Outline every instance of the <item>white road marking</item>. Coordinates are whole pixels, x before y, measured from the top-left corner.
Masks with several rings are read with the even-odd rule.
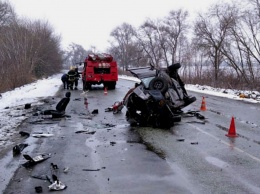
[[[228,146],[230,146],[230,144],[229,143],[217,138],[218,137],[216,137],[205,131],[194,125],[190,124],[187,124],[193,127],[197,130],[204,134],[209,136],[219,142],[219,141],[224,144]],[[249,157],[255,160],[255,161],[260,162],[260,158],[254,156],[239,148],[234,146],[233,149],[235,149],[237,151],[245,154]]]

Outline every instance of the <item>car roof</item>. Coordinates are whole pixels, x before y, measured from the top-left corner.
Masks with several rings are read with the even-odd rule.
[[[152,67],[141,67],[137,68],[129,68],[128,71],[130,71],[132,74],[133,75],[138,78],[141,79],[145,78],[152,77],[156,76],[156,70],[151,68]]]

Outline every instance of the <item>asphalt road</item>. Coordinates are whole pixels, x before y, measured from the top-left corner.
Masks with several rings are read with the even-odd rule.
[[[116,90],[111,90],[105,95],[102,87],[97,87],[87,93],[87,105],[80,91],[72,91],[72,96],[66,112],[72,117],[54,120],[46,119],[41,122],[37,116],[33,116],[16,130],[32,133],[39,132],[53,134],[53,136],[44,138],[24,137],[16,137],[18,143],[28,143],[29,147],[25,148],[20,156],[13,157],[11,149],[1,160],[1,173],[6,174],[6,179],[1,180],[1,189],[5,194],[18,193],[35,193],[35,186],[42,186],[44,193],[49,193],[48,187],[50,183],[46,180],[33,178],[32,176],[46,177],[54,174],[68,187],[58,193],[88,193],[92,194],[123,193],[181,193],[256,193],[260,193],[260,171],[259,167],[260,159],[259,145],[260,139],[259,104],[254,104],[206,95],[205,97],[207,110],[199,113],[205,116],[206,120],[201,120],[193,116],[183,115],[182,121],[169,130],[146,128],[130,127],[125,118],[125,107],[119,115],[104,111],[115,102],[122,100],[125,94],[134,84],[130,81],[119,80]],[[22,154],[28,154],[32,156],[43,154],[50,154],[50,158],[30,168],[25,168],[21,166],[25,161]],[[238,137],[229,139],[226,135],[228,132],[232,116],[235,118],[235,127]],[[44,105],[41,109],[49,109],[62,97],[66,91],[61,90],[55,98]],[[184,110],[200,110],[202,94],[191,94],[197,96],[197,101]],[[57,165],[59,169],[53,169],[51,163]],[[94,109],[98,109],[98,114],[91,114]]]

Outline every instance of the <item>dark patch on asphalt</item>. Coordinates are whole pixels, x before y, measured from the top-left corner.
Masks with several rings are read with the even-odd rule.
[[[102,169],[106,169],[106,167],[102,167],[101,169],[97,168],[99,169],[81,169],[84,171],[100,171]]]
[[[96,133],[96,131],[92,131],[90,132],[85,130],[82,130],[74,132],[78,134],[80,133],[89,134],[91,134],[92,135]]]
[[[140,140],[136,141],[138,140],[128,140],[125,142],[130,143],[136,143],[141,144],[144,143]]]
[[[115,142],[110,142],[110,145],[113,146],[117,143]]]
[[[223,115],[223,114],[217,111],[213,110],[208,110],[219,115]]]
[[[146,149],[153,152],[159,156],[161,158],[165,160],[166,158],[166,154],[161,150],[154,147],[151,143],[147,142],[143,142],[143,143],[146,147]]]
[[[217,124],[215,125],[222,130],[227,132],[228,130],[229,129],[225,127]]]
[[[204,121],[190,121],[185,123],[195,123],[202,124],[206,124],[206,122]]]

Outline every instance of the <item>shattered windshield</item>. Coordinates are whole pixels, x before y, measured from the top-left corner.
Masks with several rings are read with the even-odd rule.
[[[144,78],[140,80],[143,82],[143,83],[145,87],[145,88],[149,88],[149,85],[150,81],[155,77],[147,77],[149,78]]]

